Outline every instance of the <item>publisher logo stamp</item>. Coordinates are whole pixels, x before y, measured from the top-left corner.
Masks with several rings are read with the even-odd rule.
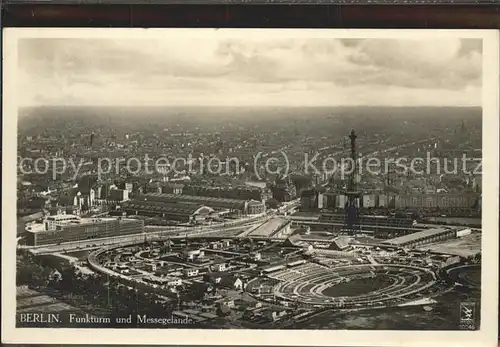
[[[469,330],[475,330],[475,322],[476,306],[474,302],[464,302],[460,303],[460,329]]]

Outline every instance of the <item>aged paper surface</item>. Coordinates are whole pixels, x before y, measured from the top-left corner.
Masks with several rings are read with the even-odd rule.
[[[4,29],[2,333],[4,343],[101,343],[263,345],[488,345],[497,340],[498,176],[499,74],[498,33],[494,31],[434,30],[396,30],[26,29]]]

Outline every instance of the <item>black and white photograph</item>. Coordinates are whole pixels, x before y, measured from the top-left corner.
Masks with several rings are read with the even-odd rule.
[[[2,283],[9,291],[2,292],[3,320],[9,329],[10,342],[30,342],[32,336],[42,333],[46,342],[76,342],[76,336],[88,336],[88,328],[126,342],[155,331],[144,342],[174,333],[206,343],[236,333],[250,345],[257,329],[262,335],[257,343],[271,342],[275,333],[288,338],[290,343],[311,343],[311,335],[330,343],[336,332],[379,345],[395,334],[407,333],[416,341],[422,336],[450,336],[444,343],[496,341],[498,218],[498,89],[498,34],[485,31],[405,31],[170,29],[165,30],[117,29],[8,29],[4,34],[5,59],[4,76]]]

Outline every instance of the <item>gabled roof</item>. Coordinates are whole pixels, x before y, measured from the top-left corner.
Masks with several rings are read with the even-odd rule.
[[[146,212],[154,212],[170,214],[181,215],[192,215],[202,209],[207,209],[212,210],[211,208],[203,205],[196,204],[168,203],[153,201],[133,200],[129,200],[124,202],[120,205],[122,209],[129,209]]]
[[[333,240],[330,246],[330,249],[339,250],[343,250],[349,247],[349,239],[345,237],[339,236]]]
[[[30,222],[41,218],[45,215],[41,212],[38,212],[33,214],[21,217],[20,220],[21,221],[25,223]]]
[[[203,196],[181,195],[174,194],[154,193],[150,193],[142,195],[138,198],[146,201],[154,201],[168,203],[175,203],[194,204],[205,205],[214,208],[244,209],[246,202],[242,200],[222,198],[208,197]]]
[[[295,247],[302,246],[298,243],[302,240],[301,239],[300,235],[293,235],[289,237],[283,242],[283,246],[288,246]]]
[[[408,243],[417,241],[421,239],[429,237],[436,236],[452,231],[453,229],[442,227],[438,228],[428,229],[410,234],[387,240],[382,243],[386,244],[399,245],[403,245]]]

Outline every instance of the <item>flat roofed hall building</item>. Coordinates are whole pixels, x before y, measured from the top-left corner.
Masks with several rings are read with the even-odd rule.
[[[144,222],[140,220],[107,218],[82,218],[72,215],[60,215],[58,216],[49,216],[41,224],[37,223],[31,224],[26,227],[27,234],[27,244],[33,246],[45,245],[94,239],[132,234],[138,234],[144,232]]]
[[[122,203],[120,206],[120,210],[128,214],[163,218],[167,220],[172,220],[182,222],[188,222],[203,221],[215,211],[210,207],[199,204],[195,204],[177,203],[145,200],[130,200]]]
[[[429,229],[407,235],[391,239],[382,243],[400,247],[415,247],[426,244],[445,240],[457,237],[457,230],[449,228],[435,228],[433,229]]]
[[[264,203],[253,200],[248,201],[236,199],[221,198],[200,196],[169,194],[152,193],[140,195],[137,200],[150,201],[168,203],[196,204],[210,207],[215,210],[226,210],[235,211],[244,214],[254,214],[261,213],[265,211]]]

